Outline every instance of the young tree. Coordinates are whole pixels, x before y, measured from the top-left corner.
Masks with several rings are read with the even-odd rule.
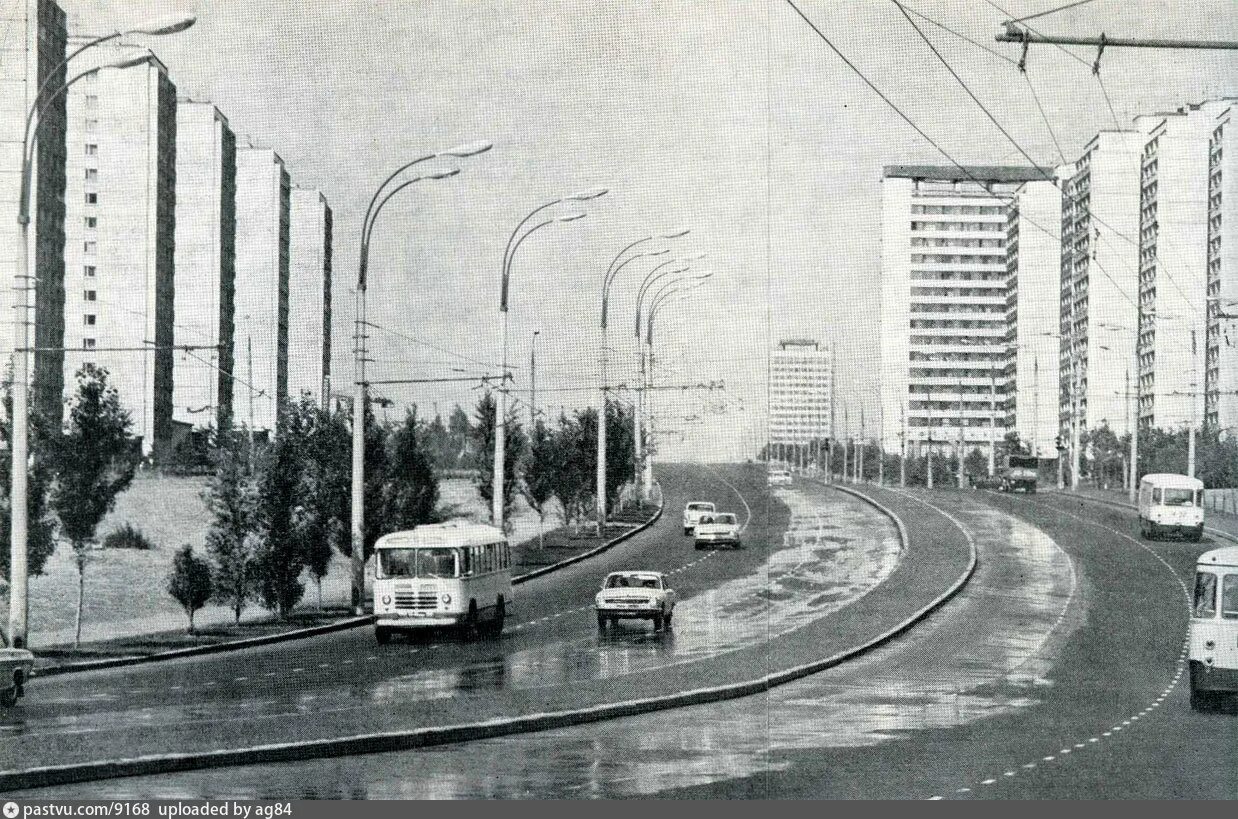
[[[385,521],[391,531],[410,529],[416,526],[434,521],[439,489],[429,454],[422,444],[424,428],[417,420],[415,407],[407,412],[403,424],[390,435],[390,474],[385,490]]]
[[[172,569],[168,576],[168,592],[183,608],[188,618],[188,634],[194,634],[194,614],[209,602],[213,594],[213,587],[210,564],[195,555],[190,544],[185,544],[175,555]]]
[[[202,496],[212,514],[213,521],[206,537],[207,550],[213,562],[213,600],[231,608],[237,623],[254,590],[254,563],[257,544],[253,534],[256,526],[254,491],[248,469],[248,451],[244,435],[240,433],[223,433],[213,455],[215,472]]]
[[[478,493],[487,506],[492,506],[493,494],[493,485],[490,468],[493,463],[495,448],[495,422],[497,415],[495,398],[487,392],[479,401],[475,411],[476,422],[471,429],[472,440],[479,457],[480,473],[477,479]],[[506,420],[505,443],[505,466],[503,488],[503,504],[505,525],[510,525],[510,515],[519,482],[519,469],[526,447],[526,440],[516,412],[510,408]]]
[[[457,403],[450,414],[448,422],[448,433],[453,455],[451,466],[457,468],[468,465],[472,465],[469,459],[469,449],[471,429],[468,415]]]
[[[61,531],[72,545],[79,576],[75,636],[75,645],[80,643],[84,597],[84,578],[91,543],[100,520],[114,507],[116,497],[130,485],[140,459],[134,438],[130,433],[131,423],[130,414],[121,407],[117,389],[108,384],[108,370],[87,362],[77,373],[77,390],[68,420],[68,429],[54,448],[55,481],[49,498],[60,522]]]
[[[55,519],[47,510],[48,495],[53,477],[52,449],[54,433],[45,418],[35,410],[32,401],[29,430],[32,465],[28,472],[27,485],[28,513],[27,564],[29,575],[42,575],[45,564],[55,549]],[[11,527],[11,470],[5,466],[0,466],[0,534],[7,545]],[[12,380],[9,372],[3,382],[4,422],[0,424],[0,443],[4,452],[11,453],[12,411]],[[0,545],[0,576],[7,582],[10,576],[10,549]]]
[[[618,491],[626,483],[633,479],[635,429],[634,431],[634,414],[630,408],[615,400],[608,400],[606,407],[607,422],[606,459],[606,496],[610,507],[615,507],[618,500]]]
[[[304,585],[300,579],[305,566],[306,536],[313,528],[301,506],[302,494],[301,466],[303,444],[306,438],[305,417],[294,407],[282,409],[275,440],[264,454],[259,469],[256,491],[255,517],[260,538],[260,544],[254,566],[257,593],[263,607],[286,618],[304,595]]]
[[[596,469],[597,412],[592,407],[576,412],[572,418],[561,414],[555,434],[555,447],[558,451],[558,468],[552,475],[553,494],[560,500],[566,522],[572,522],[578,532],[580,517],[588,512],[594,496]]]
[[[544,524],[547,505],[554,496],[555,476],[562,466],[562,459],[557,439],[547,428],[544,422],[538,418],[532,431],[527,461],[524,468],[524,480],[522,486],[522,493],[527,503],[539,514],[539,548],[543,547]]]

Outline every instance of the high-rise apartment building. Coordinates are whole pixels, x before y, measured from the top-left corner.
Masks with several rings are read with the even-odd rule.
[[[1062,199],[1059,393],[1059,429],[1069,439],[1077,418],[1077,433],[1107,425],[1119,437],[1129,432],[1137,374],[1135,355],[1139,289],[1138,257],[1141,157],[1145,139],[1139,131],[1101,131],[1088,143],[1069,178],[1064,178]]]
[[[163,64],[152,55],[144,64],[124,69],[104,68],[70,88],[68,104],[65,239],[65,376],[67,392],[75,390],[74,374],[86,361],[105,367],[147,455],[157,454],[172,441],[175,207],[176,197],[176,91]],[[103,63],[132,49],[119,47],[93,49],[90,56]]]
[[[899,451],[905,434],[909,452],[954,450],[961,438],[965,448],[987,450],[1004,436],[1007,413],[1005,395],[1009,353],[1007,343],[1009,269],[1006,249],[1010,200],[1020,185],[1050,177],[1052,171],[1027,167],[981,167],[887,166],[882,179],[880,331],[881,441],[886,451]],[[1025,219],[1018,234],[1023,242],[1028,226]]]
[[[805,339],[782,340],[770,356],[769,403],[769,442],[773,447],[818,445],[832,437],[831,410],[833,395],[831,351],[822,349],[817,342]]]
[[[1205,423],[1228,436],[1238,435],[1238,101],[1230,101],[1217,109],[1210,136],[1208,167],[1207,279],[1205,387]]]
[[[1136,117],[1137,129],[1147,133],[1142,151],[1140,196],[1138,353],[1139,367],[1139,417],[1141,424],[1169,429],[1202,424],[1204,409],[1205,300],[1208,272],[1208,186],[1209,144],[1215,125],[1214,103],[1168,113]]]
[[[234,331],[234,297],[236,262],[236,141],[227,119],[212,103],[179,99],[177,111],[175,288],[176,344],[197,347],[176,352],[173,374],[174,420],[195,427],[228,426],[233,416]]]
[[[290,177],[279,154],[267,148],[239,147],[236,156],[236,278],[234,314],[236,386],[233,398],[237,420],[258,431],[275,432],[279,413],[288,397],[290,237]]]
[[[1005,428],[1016,432],[1032,454],[1041,457],[1056,458],[1055,439],[1058,433],[1058,380],[1062,194],[1055,180],[1040,179],[1023,183],[1016,189],[1009,209],[1006,240],[1007,282],[1006,344],[1007,362],[1000,389],[1006,407]]]
[[[66,16],[54,0],[17,0],[0,4],[0,106],[0,317],[0,371],[8,368],[14,348],[15,297],[24,294],[32,307],[27,341],[37,348],[32,364],[33,406],[57,426],[62,416],[64,335],[66,102],[63,94],[45,97],[38,120],[31,189],[27,281],[19,284],[15,279],[21,247],[16,217],[21,186],[22,146],[27,112],[35,106],[38,89],[46,82],[48,90],[58,90],[68,78],[62,63],[66,55]]]
[[[295,188],[291,192],[291,246],[289,302],[289,324],[295,329],[288,341],[288,386],[290,398],[297,400],[306,393],[321,407],[327,407],[330,392],[332,307],[331,302],[332,272],[332,211],[324,195],[319,191]]]

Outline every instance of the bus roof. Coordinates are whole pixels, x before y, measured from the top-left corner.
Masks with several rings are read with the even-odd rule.
[[[1238,566],[1238,547],[1224,547],[1203,553],[1196,562],[1200,566]]]
[[[381,537],[375,545],[375,549],[392,548],[433,547],[459,547],[490,544],[506,540],[504,533],[496,527],[472,522],[465,519],[459,519],[441,523],[421,525],[411,530],[392,532]]]
[[[1198,489],[1203,488],[1203,484],[1201,480],[1180,474],[1170,473],[1156,473],[1152,474],[1144,475],[1141,481],[1163,486],[1174,488],[1183,488]]]

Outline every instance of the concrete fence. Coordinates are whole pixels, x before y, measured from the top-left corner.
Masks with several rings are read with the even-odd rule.
[[[1238,516],[1238,488],[1205,489],[1204,507],[1208,511],[1231,515]]]

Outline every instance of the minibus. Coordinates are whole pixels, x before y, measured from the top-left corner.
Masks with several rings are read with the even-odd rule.
[[[1144,476],[1140,482],[1138,498],[1138,511],[1141,536],[1154,539],[1167,534],[1183,536],[1194,542],[1198,542],[1202,536],[1204,528],[1204,512],[1203,508],[1204,486],[1200,480],[1178,474],[1150,474]]]
[[[1238,547],[1226,547],[1206,552],[1198,558],[1189,631],[1190,700],[1193,710],[1204,710],[1214,704],[1222,696],[1233,696],[1238,690]]]
[[[375,545],[374,611],[376,640],[381,644],[388,642],[393,633],[440,627],[457,628],[467,635],[481,634],[497,637],[501,632],[512,601],[510,546],[502,531],[491,526],[458,520],[383,535]]]

